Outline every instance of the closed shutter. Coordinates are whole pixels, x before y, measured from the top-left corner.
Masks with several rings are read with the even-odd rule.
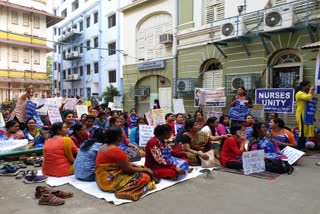
[[[145,44],[146,40],[145,35],[145,31],[141,31],[143,32],[139,32],[138,35],[137,50],[137,57],[138,59],[145,58]]]
[[[224,19],[224,0],[206,0],[205,7],[205,11],[204,9],[205,15],[205,19],[207,24],[210,24],[211,22],[219,20]]]
[[[213,70],[215,71],[210,71],[204,72],[203,77],[203,88],[209,88],[207,89],[218,88],[223,87],[222,76],[222,70]]]

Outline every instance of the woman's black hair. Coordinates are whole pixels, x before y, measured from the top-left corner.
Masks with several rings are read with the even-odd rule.
[[[195,120],[194,119],[190,119],[191,120],[187,120],[185,123],[185,126],[184,127],[185,131],[191,131],[191,130],[195,123]]]
[[[86,119],[86,121],[90,119],[94,120],[95,122],[96,117],[92,115],[88,115]]]
[[[19,122],[15,120],[10,120],[6,123],[5,128],[8,129],[12,127],[16,124],[18,123],[19,125]]]
[[[113,112],[112,110],[110,114],[113,118],[113,116],[116,112],[118,115],[119,117],[119,115],[118,111],[113,110]]]
[[[178,113],[175,115],[175,119],[176,118],[181,115],[184,119],[185,119],[185,118],[184,114],[180,113]]]
[[[136,113],[136,108],[132,108],[130,111],[130,113],[134,110]]]
[[[230,116],[225,114],[223,114],[219,119],[219,123],[222,124],[223,124],[223,122],[225,118],[229,118],[230,120]]]
[[[197,110],[194,115],[194,119],[196,119],[197,113],[200,113],[202,116],[203,118],[203,112],[201,110]]]
[[[52,125],[50,132],[49,130],[50,136],[51,137],[53,137],[58,134],[58,131],[61,131],[64,123],[62,122],[57,122],[53,124]]]
[[[116,123],[115,122],[120,118],[116,117],[111,117],[109,121],[111,127],[112,126]]]
[[[77,132],[75,131],[80,131],[84,125],[80,124],[81,123],[76,123],[76,124],[72,126],[72,129],[73,131],[71,135],[73,135]]]
[[[62,117],[63,115],[63,119],[64,119],[70,114],[74,115],[74,112],[71,110],[66,110],[65,112],[64,110]]]
[[[83,114],[82,114],[80,118],[82,118],[84,116],[88,117],[87,116],[89,115],[85,113]]]
[[[161,125],[156,126],[155,130],[154,128],[154,134],[156,137],[160,137],[169,132],[170,134],[171,132],[171,127],[169,125],[165,124]]]
[[[310,81],[306,80],[304,80],[300,82],[298,87],[295,88],[295,94],[303,89],[303,87],[308,86],[306,85],[310,84]],[[295,99],[295,96],[294,97]]]
[[[29,118],[25,121],[25,125],[27,129],[27,125],[30,120],[33,120],[36,124],[36,120],[33,118]]]
[[[122,129],[119,127],[112,127],[108,129],[107,129],[104,135],[104,139],[103,144],[105,144],[109,145],[114,143],[117,138],[118,140],[118,138],[123,136]]]
[[[216,130],[215,128],[210,126],[211,124],[215,122],[218,118],[216,117],[209,117],[211,118],[207,118],[209,119],[207,120],[205,125],[209,127],[211,131],[213,136],[215,136]]]
[[[175,115],[172,113],[167,113],[165,116],[165,120],[168,120],[166,119],[172,115]]]
[[[240,125],[233,125],[235,126],[231,126],[230,129],[230,134],[235,135],[236,135],[237,131],[241,130],[242,128],[242,126]]]
[[[159,102],[159,100],[157,99],[155,99],[154,102],[155,103],[158,105],[158,108],[161,108]]]
[[[240,88],[244,91],[244,95],[246,95],[246,90],[244,86],[240,86],[239,88]]]
[[[255,123],[253,126],[252,137],[257,139],[259,136],[259,131],[262,125],[265,125],[265,123],[259,122]]]
[[[106,113],[104,112],[99,112],[98,116],[97,117],[99,118],[106,115]]]
[[[147,123],[147,122],[145,118],[141,117],[140,116],[137,120],[137,124],[139,124],[139,121],[143,121],[146,125]]]
[[[80,149],[82,150],[86,150],[90,149],[93,144],[97,142],[98,143],[103,143],[104,139],[105,141],[106,135],[105,137],[106,133],[106,130],[102,128],[97,128],[94,132],[92,138],[90,138],[84,142],[83,143]]]
[[[250,116],[254,119],[253,115],[249,113],[249,115],[248,113],[245,117],[246,120],[248,116]]]
[[[283,120],[280,118],[276,118],[272,120],[274,121],[273,122],[278,125],[278,127],[282,129],[285,128],[285,124]]]

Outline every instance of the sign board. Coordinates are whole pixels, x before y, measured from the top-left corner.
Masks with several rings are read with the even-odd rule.
[[[173,103],[174,113],[176,114],[180,113],[184,114],[185,112],[184,104],[183,99],[173,99]]]
[[[28,142],[28,140],[27,139],[23,139],[21,140],[12,140],[0,141],[0,153],[4,153],[8,152],[13,151],[27,150]]]
[[[291,166],[293,164],[305,154],[305,153],[299,150],[293,148],[289,146],[286,146],[282,151],[282,153],[288,158],[288,162]]]
[[[146,147],[147,142],[154,136],[153,131],[154,133],[154,128],[153,126],[145,125],[139,125],[139,147]]]
[[[154,126],[161,125],[165,124],[166,123],[165,118],[165,113],[164,109],[153,109],[152,112],[153,124]]]
[[[256,89],[255,94],[256,100],[256,104],[263,104],[264,106],[264,111],[268,113],[293,113],[294,101],[294,89],[290,88],[269,88],[267,89]]]
[[[305,107],[304,124],[309,125],[313,125],[315,121],[315,115],[317,111],[317,105],[318,99],[315,97],[313,97],[312,100],[307,101]]]
[[[88,107],[91,106],[91,101],[85,101],[85,105]]]
[[[264,106],[263,104],[255,104],[251,110],[251,113],[254,118],[255,119],[259,121],[265,121]]]
[[[114,106],[113,102],[108,102],[108,108],[109,108],[113,110]]]
[[[75,110],[76,105],[77,101],[76,98],[66,98],[66,104],[64,106],[65,109],[71,110]]]
[[[39,115],[47,115],[47,111],[48,109],[47,105],[49,101],[50,103],[50,99],[41,98],[37,98],[36,100],[35,98],[35,103],[36,103],[38,108],[39,106],[43,105],[42,107],[36,110],[37,111]]]
[[[122,96],[114,96],[113,99],[113,106],[115,110],[122,110]]]
[[[88,116],[88,107],[85,105],[76,105],[76,107],[78,118],[80,118],[82,114],[87,114]]]
[[[220,118],[223,114],[223,112],[221,112],[209,111],[207,115],[207,118],[214,117],[218,118],[219,121]]]
[[[202,107],[225,107],[226,105],[226,101],[225,90],[223,87],[221,88],[207,89],[199,88],[195,88],[194,102],[194,106],[197,107],[201,106]]]
[[[48,113],[49,119],[51,123],[52,124],[58,122],[62,122],[62,120],[59,109],[59,106],[55,105],[48,105]]]
[[[152,113],[150,112],[146,112],[145,115],[147,121],[149,125],[153,125]]]
[[[255,151],[245,152],[242,154],[242,158],[244,174],[246,175],[259,172],[265,171],[264,152],[264,150],[257,150]]]
[[[137,64],[137,68],[139,71],[150,70],[158,69],[162,69],[166,67],[166,61],[164,60],[156,60],[158,61],[145,62]]]
[[[5,126],[5,122],[3,116],[2,112],[1,114],[0,112],[0,128],[6,127]]]

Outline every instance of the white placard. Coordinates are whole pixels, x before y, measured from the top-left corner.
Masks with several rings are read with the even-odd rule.
[[[62,120],[61,115],[59,110],[59,106],[53,105],[48,105],[48,114],[51,124],[58,122],[62,122]]]
[[[1,128],[5,127],[5,122],[3,116],[2,112],[1,114],[0,112],[0,126]]]
[[[113,111],[114,106],[113,102],[108,102],[108,108],[111,108]]]
[[[151,112],[146,112],[145,115],[147,121],[149,125],[153,125],[153,121],[152,114]]]
[[[27,139],[24,139],[20,140],[12,140],[0,141],[0,153],[3,153],[12,151],[25,150],[27,149],[28,141]]]
[[[184,114],[185,113],[185,109],[183,99],[173,99],[173,103],[174,113],[176,114],[180,113]]]
[[[64,109],[73,110],[75,110],[76,105],[77,101],[76,98],[66,98],[66,104],[64,105]]]
[[[244,152],[242,155],[243,166],[244,174],[247,175],[253,173],[255,173],[265,171],[264,152],[264,150],[258,150],[256,151]]]
[[[146,147],[147,142],[155,135],[153,135],[154,129],[154,127],[153,126],[145,125],[139,125],[139,146],[142,147]]]
[[[165,110],[163,109],[153,109],[152,112],[153,124],[154,126],[166,124],[165,117]]]
[[[82,114],[88,114],[88,107],[85,105],[76,105],[76,107],[78,118],[80,118]]]
[[[286,146],[282,151],[282,153],[288,158],[288,162],[291,166],[293,164],[305,154],[304,152],[300,151],[289,146]]]
[[[48,106],[47,106],[49,102],[48,103],[48,99],[42,98],[37,98],[36,97],[35,102],[37,105],[38,108],[39,106],[44,105],[40,108],[35,110],[37,111],[39,115],[47,115]]]

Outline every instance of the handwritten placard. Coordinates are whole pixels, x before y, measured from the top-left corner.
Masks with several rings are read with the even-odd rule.
[[[35,103],[36,103],[38,108],[39,106],[43,105],[42,107],[36,110],[37,111],[39,115],[47,115],[47,111],[48,107],[47,106],[49,102],[52,102],[48,99],[42,98],[39,98],[35,99]]]
[[[48,105],[48,114],[51,124],[58,122],[62,122],[62,120],[59,109],[59,106],[53,105]]]
[[[243,167],[244,173],[246,175],[259,172],[265,171],[264,152],[264,150],[259,150],[255,151],[245,152],[242,154]]]
[[[185,113],[185,109],[183,99],[173,99],[173,103],[174,113],[176,114],[180,113],[184,114]]]
[[[259,121],[265,121],[264,106],[263,104],[255,104],[251,110],[251,113],[254,118]]]
[[[165,124],[166,123],[165,118],[165,110],[163,109],[154,109],[152,110],[152,114],[153,122],[154,126],[161,125]]]
[[[76,107],[78,118],[80,118],[82,114],[88,114],[88,107],[85,105],[76,105]]]
[[[154,133],[154,128],[153,126],[145,125],[139,125],[139,146],[142,147],[146,147],[147,142],[154,136],[153,131]]]
[[[25,150],[27,149],[28,141],[27,139],[24,139],[20,140],[12,140],[0,141],[0,153],[4,153],[12,151]]]
[[[5,127],[5,122],[3,116],[2,112],[1,114],[0,112],[0,126],[1,128]]]
[[[150,112],[146,112],[145,115],[147,121],[149,125],[153,125],[152,113]]]
[[[71,110],[75,110],[76,105],[77,101],[76,98],[66,98],[66,104],[64,106],[65,109]]]
[[[311,100],[307,101],[305,107],[304,124],[309,125],[313,125],[315,121],[315,115],[317,111],[317,107],[318,99],[315,97],[314,96]]]
[[[288,162],[291,166],[294,163],[304,155],[305,153],[303,152],[288,146],[286,146],[282,151],[282,153],[288,158]]]

